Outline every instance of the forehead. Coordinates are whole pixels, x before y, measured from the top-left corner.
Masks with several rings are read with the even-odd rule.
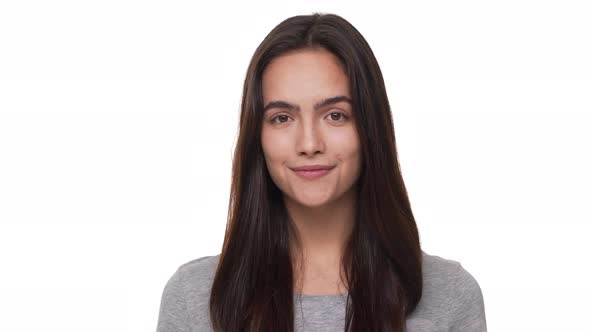
[[[349,96],[349,80],[341,64],[336,56],[324,49],[305,49],[286,53],[272,60],[265,69],[262,76],[262,87],[264,100],[275,99],[310,101],[335,95],[342,95]]]

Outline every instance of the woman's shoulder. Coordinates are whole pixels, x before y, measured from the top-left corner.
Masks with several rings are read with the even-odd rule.
[[[417,322],[432,323],[457,328],[464,326],[478,327],[467,331],[485,331],[485,314],[482,290],[476,278],[458,261],[423,252],[423,287],[421,300],[410,318],[414,318]]]
[[[455,277],[459,275],[463,275],[467,272],[463,267],[459,261],[447,258],[440,256],[427,253],[422,250],[423,266],[423,274],[429,276],[433,275],[451,277]]]
[[[181,264],[171,276],[165,286],[163,291],[160,308],[157,331],[186,331],[190,330],[205,331],[210,331],[208,304],[212,284],[220,255],[214,256],[203,256]]]
[[[182,296],[188,299],[198,299],[202,301],[203,296],[208,296],[216,271],[219,255],[214,256],[203,256],[184,263],[179,266],[170,277],[165,287],[164,292],[173,296],[178,297]]]
[[[182,283],[186,292],[194,293],[203,295],[208,293],[209,291],[215,275],[220,254],[212,256],[204,256],[191,260],[180,265],[174,275],[177,277],[175,279]]]
[[[203,256],[192,260],[182,264],[177,269],[186,277],[212,277],[216,270],[220,255],[219,254],[214,256]]]
[[[448,292],[455,292],[458,290],[472,290],[470,291],[480,290],[478,282],[475,278],[459,261],[450,259],[435,255],[429,254],[423,251],[423,285],[424,291],[430,292],[434,291],[439,292],[442,290]]]

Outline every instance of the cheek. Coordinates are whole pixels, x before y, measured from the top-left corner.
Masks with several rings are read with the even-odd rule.
[[[356,132],[351,131],[341,135],[335,136],[332,144],[338,147],[337,150],[336,158],[341,161],[349,162],[353,161],[360,156],[360,143],[356,134]]]
[[[267,134],[265,137],[263,133],[262,138],[262,149],[266,167],[272,180],[275,184],[279,185],[280,181],[279,169],[281,156],[276,154],[280,153],[280,149],[276,146],[276,142],[271,138]]]
[[[276,163],[286,159],[287,146],[285,145],[284,138],[283,140],[270,134],[263,131],[262,135],[262,147],[265,158],[267,161],[267,163]]]
[[[352,134],[345,137],[347,138],[342,137],[342,142],[346,142],[346,144],[341,144],[337,155],[337,159],[341,162],[345,163],[347,168],[347,172],[358,175],[362,166],[362,153],[360,143],[356,135]]]
[[[263,129],[261,133],[261,144],[263,152],[265,159],[269,159],[273,154],[273,149],[274,149],[273,145],[273,141],[271,135],[269,135],[268,131],[267,131]]]

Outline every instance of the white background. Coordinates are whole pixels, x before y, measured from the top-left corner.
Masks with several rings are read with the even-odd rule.
[[[377,3],[362,1],[349,6],[339,1],[246,2],[207,4],[194,1],[116,1],[2,1],[0,5],[0,318],[3,331],[154,331],[163,287],[178,266],[190,260],[220,252],[226,220],[232,156],[237,130],[242,85],[251,55],[268,32],[286,17],[320,11],[342,15],[365,36],[381,65],[391,103],[402,169],[425,252],[461,262],[482,287],[489,331],[580,331],[586,327],[589,295],[588,246],[589,198],[590,12],[586,1],[424,1]]]

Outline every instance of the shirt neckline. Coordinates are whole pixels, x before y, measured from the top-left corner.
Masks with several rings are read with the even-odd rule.
[[[320,299],[325,298],[325,299],[342,297],[346,297],[350,294],[347,292],[346,293],[336,294],[319,295],[311,294],[294,294],[295,297],[299,297],[307,299]]]

